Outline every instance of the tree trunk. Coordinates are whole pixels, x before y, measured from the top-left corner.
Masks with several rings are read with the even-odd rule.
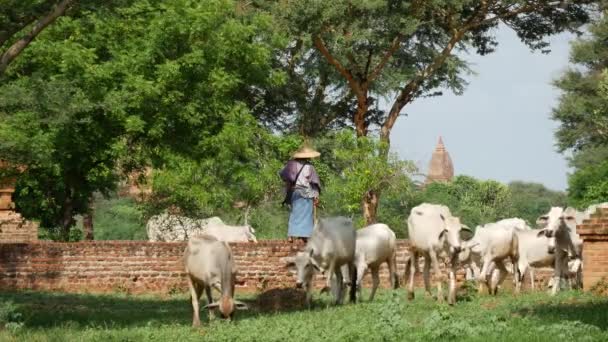
[[[357,106],[357,110],[355,114],[353,119],[355,126],[357,137],[367,136],[368,131],[368,127],[367,123],[365,119],[367,115],[368,107],[367,99],[366,94],[362,96],[357,96],[358,100]]]
[[[367,225],[369,225],[377,222],[377,212],[379,200],[379,193],[370,189],[364,196],[362,205],[363,209],[363,214]]]
[[[73,213],[73,206],[72,199],[68,196],[65,200],[63,210],[63,216],[60,234],[60,239],[63,241],[69,241],[69,236],[71,228],[74,224]]]
[[[88,212],[83,216],[83,220],[84,240],[87,241],[93,241],[94,239],[94,235],[93,214],[93,208],[91,205]]]

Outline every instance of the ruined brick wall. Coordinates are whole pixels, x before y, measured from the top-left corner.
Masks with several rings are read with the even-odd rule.
[[[185,292],[187,288],[183,271],[182,256],[186,244],[180,243],[133,241],[102,241],[69,243],[41,242],[32,243],[0,243],[0,290],[13,290],[24,289],[78,292],[107,292],[158,293]],[[248,243],[231,244],[239,272],[238,276],[239,290],[258,291],[280,287],[292,287],[295,283],[295,274],[285,267],[285,257],[292,256],[304,245],[282,241],[262,241],[256,244]],[[407,240],[398,240],[397,271],[402,281],[407,257]],[[388,277],[385,265],[381,272],[381,286],[388,287]],[[324,278],[317,276],[316,287],[321,288],[324,284]],[[366,275],[365,285],[369,286],[371,276]],[[417,287],[422,283],[420,274],[416,278]],[[537,279],[547,278],[537,272]],[[462,280],[463,275],[461,271],[458,278]],[[510,280],[506,280],[505,286],[509,286]]]
[[[25,220],[21,215],[13,211],[7,210],[0,210],[0,243],[15,242],[33,242],[38,240],[38,225],[37,223]]]
[[[588,220],[584,220],[582,224],[577,227],[577,231],[583,240],[583,284],[584,290],[589,291],[599,282],[603,280],[608,281],[608,208],[601,208],[596,211],[596,213],[592,214]]]

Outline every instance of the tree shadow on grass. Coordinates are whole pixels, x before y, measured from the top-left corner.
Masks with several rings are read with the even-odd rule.
[[[186,295],[163,298],[151,296],[131,296],[123,294],[106,294],[102,295],[54,293],[46,292],[12,292],[10,293],[0,293],[0,303],[11,301],[19,307],[19,311],[24,317],[26,326],[32,328],[49,328],[68,324],[72,327],[129,327],[144,326],[149,324],[160,325],[190,325],[192,321],[192,309],[190,297]],[[236,321],[251,319],[261,315],[285,313],[304,310],[308,310],[304,300],[305,296],[303,292],[295,289],[272,289],[258,295],[237,295],[238,299],[248,304],[251,309],[237,312],[235,317]],[[203,295],[201,302],[200,316],[203,325],[209,321],[207,311],[202,307],[207,303]],[[315,300],[312,310],[323,310],[327,305],[327,300]],[[217,299],[217,293],[213,297]]]
[[[557,303],[546,303],[533,305],[518,309],[515,312],[523,317],[534,317],[548,324],[558,324],[563,321],[580,322],[589,325],[595,326],[603,331],[608,331],[608,299],[602,298],[591,301],[579,302],[574,298],[565,302]]]

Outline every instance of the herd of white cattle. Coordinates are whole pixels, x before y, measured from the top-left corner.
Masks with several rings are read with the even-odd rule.
[[[408,218],[409,252],[405,271],[408,299],[414,299],[414,276],[419,270],[419,258],[423,257],[423,276],[426,293],[431,294],[430,272],[432,267],[435,276],[438,301],[444,301],[442,283],[446,278],[440,265],[446,264],[448,287],[447,301],[451,305],[456,303],[456,271],[464,267],[468,279],[475,279],[486,286],[491,294],[495,294],[509,272],[513,273],[515,293],[520,293],[524,274],[528,270],[534,285],[532,268],[550,267],[555,270],[549,286],[553,295],[565,284],[578,289],[582,284],[582,242],[575,228],[599,207],[608,207],[608,203],[593,205],[583,213],[572,208],[552,207],[548,213],[539,217],[536,222],[539,229],[533,229],[522,219],[510,218],[476,227],[474,234],[458,217],[453,216],[447,206],[424,203],[412,209]],[[306,304],[311,305],[313,281],[317,272],[326,276],[326,286],[322,291],[330,290],[335,304],[342,303],[348,287],[350,302],[355,302],[362,285],[363,276],[368,268],[372,275],[371,301],[380,282],[379,271],[381,265],[387,262],[390,283],[395,289],[399,284],[396,269],[396,235],[387,225],[379,223],[357,230],[350,219],[342,217],[319,219],[304,249],[286,260],[287,267],[294,268],[297,275],[296,286],[306,290]],[[247,309],[246,305],[234,299],[236,271],[231,250],[228,244],[235,233],[224,234],[220,230],[211,230],[189,238],[184,256],[184,260],[194,313],[193,326],[200,325],[199,300],[204,289],[207,299],[210,318],[217,307],[224,318],[231,318],[236,309]],[[216,302],[210,294],[213,287],[222,294]],[[251,241],[249,229],[241,227],[242,233]]]

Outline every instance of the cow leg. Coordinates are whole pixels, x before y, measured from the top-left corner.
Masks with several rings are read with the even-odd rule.
[[[497,296],[498,286],[502,284],[508,273],[508,271],[505,266],[503,261],[497,261],[499,262],[495,262],[496,268],[498,272],[498,278],[494,284],[493,285],[493,294]]]
[[[389,274],[391,285],[393,289],[398,289],[399,287],[399,280],[396,273],[396,256],[394,253],[393,256],[391,256],[387,262],[388,266]]]
[[[521,289],[523,281],[525,277],[525,274],[527,270],[527,266],[526,264],[522,262],[518,262],[517,273],[517,277],[521,278],[520,279],[516,284],[515,293],[517,294],[521,293]],[[532,278],[532,270],[530,267],[530,275]]]
[[[488,291],[489,291],[491,295],[491,288],[490,284],[491,272],[492,261],[490,257],[488,257],[484,256],[482,268],[478,276],[478,280],[479,280],[481,284],[483,282],[488,287]]]
[[[352,263],[348,265],[350,270],[351,284],[349,296],[350,296],[349,301],[351,303],[356,303],[357,295],[357,286],[358,272],[357,267],[353,264]]]
[[[423,277],[425,289],[425,295],[428,297],[432,297],[431,288],[430,275],[431,263],[431,259],[430,254],[424,252],[423,257],[424,261],[423,272]]]
[[[555,268],[553,280],[553,285],[551,289],[551,295],[556,295],[560,288],[561,284],[561,279],[563,275],[564,271],[563,270],[563,263],[564,265],[563,258],[566,257],[567,259],[567,254],[560,250],[556,250],[555,253],[556,253]]]
[[[413,300],[414,298],[414,279],[416,271],[417,254],[416,252],[412,252],[409,259],[407,265],[406,263],[406,267],[407,269],[409,265],[409,277],[408,281],[407,292],[408,300]],[[408,273],[406,269],[406,274]]]
[[[437,284],[437,299],[439,302],[443,302],[444,298],[443,299],[442,282],[442,277],[440,268],[436,253],[432,248],[429,252],[429,254],[434,272],[436,284]],[[425,270],[426,268],[426,262],[425,264]]]
[[[356,285],[359,291],[361,291],[363,279],[368,266],[365,262],[359,262],[356,266],[357,274],[356,281]]]
[[[372,284],[372,288],[371,293],[369,299],[370,303],[372,301],[375,295],[375,294],[380,282],[379,273],[379,266],[374,266],[371,268]]]
[[[341,304],[343,303],[344,285],[341,269],[336,267],[334,273],[335,271],[335,277],[333,278],[332,285],[332,292],[334,295],[334,304]]]
[[[191,296],[191,301],[193,309],[193,318],[192,327],[196,327],[200,326],[199,305],[199,301],[200,293],[198,289],[199,288],[198,284],[195,283],[189,275],[188,278],[188,284]]]
[[[581,289],[582,287],[582,269],[580,257],[574,260],[573,270],[574,272],[574,286],[572,286],[576,289]]]
[[[208,304],[209,304],[213,303],[212,292],[212,288],[209,286],[205,286],[205,291],[207,299]],[[215,317],[215,311],[213,308],[209,308],[208,311],[209,319],[210,321],[214,319]]]
[[[454,257],[453,255],[451,262],[451,266],[449,270],[449,279],[448,300],[448,304],[453,306],[456,302],[456,273],[458,262],[458,257],[456,254]]]
[[[533,267],[531,267],[529,268],[529,272],[531,287],[532,291],[536,290],[535,289],[535,272]]]

